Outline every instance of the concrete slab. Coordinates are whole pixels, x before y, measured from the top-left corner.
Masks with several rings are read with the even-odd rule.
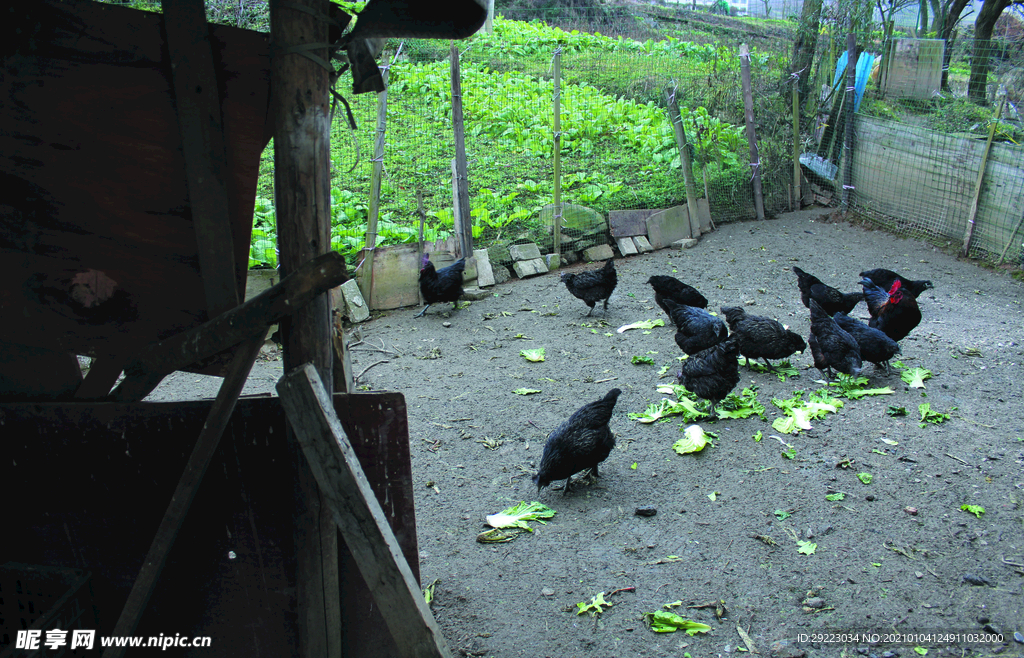
[[[646,220],[648,239],[654,249],[661,249],[680,239],[692,237],[688,210],[686,205],[680,205],[653,214]]]
[[[643,236],[634,236],[632,239],[637,249],[641,253],[646,253],[651,252],[654,250],[652,246],[647,237]]]
[[[710,232],[712,229],[712,219],[708,199],[697,199],[699,225],[702,234]]]
[[[418,278],[420,269],[417,254],[417,245],[403,244],[377,248],[374,252],[374,273],[372,287],[369,293],[361,285],[360,290],[370,309],[380,310],[419,305]],[[455,261],[449,253],[446,259],[442,252],[431,253],[431,260],[438,269]],[[359,276],[360,284],[365,277]]]
[[[695,247],[699,243],[699,239],[689,238],[674,241],[671,246],[674,248],[682,250],[683,249],[687,249]]]
[[[351,323],[358,323],[367,320],[370,316],[369,308],[362,296],[355,279],[350,279],[341,286],[341,301],[343,305],[341,310]]]
[[[607,260],[614,257],[614,253],[610,245],[604,244],[588,248],[583,251],[583,259],[588,262],[601,261]]]
[[[621,255],[623,256],[636,255],[638,251],[632,237],[620,237],[616,239],[616,244]]]
[[[468,287],[464,288],[464,293],[461,299],[464,299],[472,301],[478,301],[490,297],[492,293],[475,286],[473,287]]]
[[[614,210],[608,212],[608,222],[610,234],[614,237],[630,237],[647,234],[646,220],[651,215],[659,211],[652,209],[640,209],[636,210]]]
[[[513,245],[508,248],[513,261],[525,261],[529,260],[540,259],[541,255],[538,247],[534,242],[525,244]]]
[[[513,268],[516,274],[521,278],[525,278],[541,274],[547,273],[548,269],[543,258],[538,257],[530,260],[520,260],[513,263]]]
[[[476,261],[477,283],[478,287],[486,287],[494,285],[495,281],[492,267],[489,259],[488,250],[484,249],[473,250],[473,254]]]

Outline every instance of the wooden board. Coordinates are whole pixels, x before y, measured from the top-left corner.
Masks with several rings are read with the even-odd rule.
[[[210,409],[210,400],[175,403],[0,404],[0,420],[5,424],[0,446],[9,460],[0,479],[0,495],[23,502],[9,508],[4,527],[20,540],[3,548],[4,559],[33,564],[80,568],[88,564],[100,613],[100,635],[111,631],[191,449]],[[137,634],[176,633],[213,636],[217,657],[283,657],[296,655],[294,564],[285,559],[295,553],[289,502],[294,481],[285,466],[291,459],[285,440],[285,420],[278,398],[241,398],[177,540]],[[334,396],[335,409],[417,580],[419,572],[405,397],[397,393],[360,393]],[[385,624],[342,550],[339,572],[356,576],[343,581],[344,655],[362,658],[387,655],[387,647],[373,632]]]
[[[79,0],[20,3],[4,20],[10,34],[22,35],[2,43],[5,70],[0,79],[0,125],[0,181],[6,193],[0,211],[0,306],[19,321],[0,324],[0,339],[88,355],[124,352],[205,321],[207,305],[200,275],[168,60],[162,38],[161,15],[111,5]],[[269,48],[267,34],[211,25],[210,36],[222,105],[234,252],[239,290],[244,282],[259,157],[268,139]]]

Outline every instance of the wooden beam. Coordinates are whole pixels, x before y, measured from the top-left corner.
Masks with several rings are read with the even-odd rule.
[[[460,68],[460,56],[458,45],[452,40],[450,48],[451,89],[452,97],[452,115],[455,149],[455,172],[454,189],[458,199],[454,224],[458,237],[461,252],[460,256],[469,259],[473,256],[472,222],[468,188],[468,168],[466,155]]]
[[[275,200],[281,275],[296,271],[306,262],[330,251],[331,216],[330,203],[330,79],[334,71],[328,64],[329,0],[270,0],[271,37],[276,49],[271,64],[271,108],[274,119]],[[341,621],[338,607],[326,599],[341,597],[337,561],[337,529],[321,517],[321,495],[291,431],[286,438],[293,458],[281,475],[295,481],[292,509],[295,553],[285,557],[296,562],[296,616],[300,658],[341,658]],[[281,322],[285,371],[311,362],[329,396],[333,386],[333,367],[330,296],[322,294]]]
[[[845,107],[846,111],[844,122],[843,147],[841,158],[843,165],[843,184],[841,194],[841,208],[845,211],[849,210],[850,200],[850,191],[854,189],[853,176],[853,156],[852,152],[853,142],[854,110],[856,103],[856,97],[855,92],[857,59],[856,54],[856,35],[851,26],[847,34],[847,56],[848,54],[846,77]]]
[[[170,58],[175,100],[184,158],[189,200],[196,239],[208,315],[212,318],[238,305],[239,297],[236,282],[234,244],[225,175],[227,167],[219,91],[210,44],[210,33],[202,0],[165,0],[162,4],[167,45]]]
[[[79,400],[89,400],[105,398],[117,381],[125,366],[127,359],[119,356],[102,356],[93,359],[88,372],[75,393],[75,398]]]
[[[750,58],[749,47],[744,43],[740,45],[739,53],[741,65],[741,83],[745,112],[746,133],[749,145],[752,189],[756,216],[758,220],[765,220],[758,148],[756,143],[755,124],[753,110]]]
[[[263,343],[261,338],[250,340],[243,344],[234,357],[194,448],[143,563],[142,567],[114,629],[114,635],[125,636],[133,635],[144,612],[177,534],[206,472],[253,364]],[[119,658],[125,654],[126,647],[109,647],[103,654],[103,658]]]
[[[556,262],[561,266],[561,236],[563,213],[563,205],[561,199],[561,158],[560,154],[562,142],[561,138],[562,134],[560,118],[561,110],[561,48],[557,48],[553,56],[553,200],[552,253],[557,257],[551,259],[552,263]]]
[[[1005,95],[1001,95],[999,104],[990,126],[989,133],[978,171],[978,175],[968,215],[968,220],[964,236],[962,254],[966,258],[969,254],[970,246],[973,235],[987,165],[992,146],[995,131],[1002,114],[1005,101]]]
[[[428,658],[447,657],[451,654],[391,529],[373,493],[315,369],[309,364],[285,374],[277,386],[286,415],[341,533],[377,603],[396,643],[400,656],[407,658]]]
[[[120,401],[140,400],[138,393],[150,385],[154,386],[167,374],[225,350],[251,337],[263,338],[269,325],[299,311],[314,300],[322,297],[324,292],[347,281],[347,266],[341,253],[331,252],[310,261],[275,285],[241,305],[199,326],[149,346],[125,368],[126,378],[111,395],[114,399]],[[153,388],[142,393],[143,398]]]
[[[667,90],[668,113],[674,129],[674,133],[680,156],[681,168],[683,172],[690,228],[690,237],[699,238],[701,234],[695,180],[693,174],[689,148],[678,104],[677,95],[681,92],[677,89]]]

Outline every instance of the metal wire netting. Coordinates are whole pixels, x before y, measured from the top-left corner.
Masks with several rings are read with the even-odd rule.
[[[715,223],[753,218],[752,167],[744,128],[738,48],[743,41],[751,44],[753,102],[765,212],[769,217],[800,202],[793,184],[792,80],[789,61],[794,33],[791,24],[743,26],[727,19],[673,9],[599,24],[579,13],[553,21],[549,10],[542,17],[565,28],[557,34],[548,25],[526,12],[495,21],[495,33],[458,42],[474,241],[476,248],[528,239],[550,249],[552,212],[543,210],[553,199],[553,107],[556,52],[560,75],[561,200],[606,215],[610,210],[664,208],[687,203],[679,155],[665,107],[667,90],[679,97],[698,195],[707,197]],[[877,73],[867,88],[855,122],[854,182],[848,196],[852,209],[897,233],[952,243],[963,239],[984,140],[994,109],[962,101],[963,126],[951,121],[946,99],[966,96],[973,44],[961,35],[940,64],[948,79],[922,98],[898,90],[894,78],[883,89]],[[418,240],[417,192],[424,196],[426,240],[444,238],[452,232],[452,159],[455,155],[448,41],[409,40],[389,43],[380,61],[388,67],[387,120],[377,245]],[[352,96],[343,88],[359,127],[351,132],[337,116],[332,131],[332,216],[334,247],[355,259],[365,237],[379,98],[372,94]],[[834,101],[845,93],[845,84],[833,85],[846,34],[826,22],[819,33],[814,64],[801,74],[811,78],[811,97],[800,99],[804,116],[799,150],[834,165],[823,173],[805,169],[819,201],[838,204],[842,189],[842,141]],[[1020,217],[1024,158],[1018,146],[997,143],[988,156],[989,169],[1001,172],[984,182],[970,254],[993,260],[1013,238],[1013,223]],[[261,171],[251,264],[276,265],[273,215],[272,150],[268,148]],[[1005,46],[993,56],[992,81],[1020,79],[1021,54]],[[862,49],[881,55],[889,47],[879,32],[857,36]],[[1009,102],[998,125],[1002,137],[1020,136]],[[1010,260],[1022,258],[1019,240],[1008,249]]]

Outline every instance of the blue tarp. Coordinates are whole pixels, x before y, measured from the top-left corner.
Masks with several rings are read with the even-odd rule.
[[[855,100],[854,112],[858,110],[870,75],[875,57],[875,55],[866,52],[862,52],[859,57],[856,65]],[[847,65],[848,53],[844,50],[837,63],[833,84],[834,89],[839,84],[841,79],[845,79]]]

